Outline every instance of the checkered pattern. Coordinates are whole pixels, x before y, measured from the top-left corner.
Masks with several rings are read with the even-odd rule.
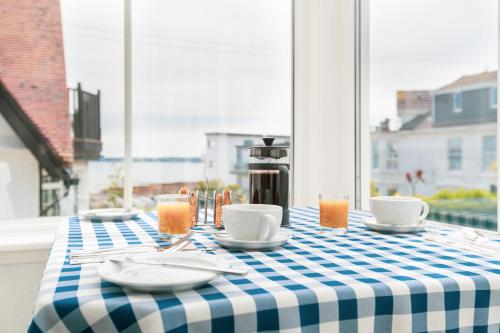
[[[42,281],[29,332],[83,332],[147,331],[152,332],[240,332],[273,331],[294,332],[300,329],[309,332],[430,332],[485,332],[498,333],[500,329],[500,261],[427,242],[417,234],[386,235],[370,231],[360,222],[365,214],[357,212],[350,213],[350,230],[346,236],[325,237],[317,233],[318,210],[313,208],[291,209],[291,228],[294,237],[282,248],[266,252],[244,252],[219,248],[211,236],[198,234],[194,236],[197,244],[216,248],[216,254],[240,266],[247,266],[253,270],[245,277],[225,275],[198,289],[170,294],[151,294],[132,291],[101,280],[96,274],[96,265],[92,264],[77,266],[69,264],[69,250],[76,249],[156,242],[156,217],[152,214],[145,214],[132,221],[112,223],[88,223],[73,217],[59,230]],[[440,233],[451,231],[441,227]]]

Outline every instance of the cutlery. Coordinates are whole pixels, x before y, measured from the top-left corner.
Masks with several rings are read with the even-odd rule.
[[[180,238],[175,242],[166,246],[161,246],[154,244],[144,244],[130,245],[118,247],[107,248],[88,250],[82,250],[75,252],[72,256],[90,255],[95,254],[100,254],[108,252],[113,252],[131,250],[143,248],[151,248],[155,249],[160,252],[170,249],[188,240],[192,233],[190,232],[185,236]]]
[[[496,252],[500,255],[500,244],[494,244],[497,242],[492,241],[483,233],[477,230],[472,229],[468,228],[462,228],[461,230],[464,237],[468,240],[470,244],[484,249]]]
[[[122,258],[112,258],[108,260],[115,262],[120,262],[140,264],[148,265],[163,266],[167,266],[179,268],[184,268],[205,271],[209,271],[228,274],[239,275],[243,276],[247,274],[249,270],[226,267],[210,266],[200,265],[186,264],[182,263],[162,262],[147,262],[135,260],[130,257],[126,257]]]
[[[81,264],[102,262],[114,257],[127,255],[134,254],[140,254],[146,252],[131,252],[129,251],[125,252],[121,252],[115,251],[113,252],[101,253],[93,254],[89,254],[81,256],[76,255],[76,256],[72,255],[70,259],[70,264]],[[179,243],[174,246],[171,246],[166,249],[164,249],[165,253],[171,253],[182,250],[191,243],[191,240],[185,240],[181,243]]]
[[[486,256],[495,257],[500,257],[500,255],[494,251],[488,250],[479,246],[476,246],[470,243],[463,243],[451,240],[445,237],[436,231],[431,229],[427,229],[425,235],[424,233],[424,238],[428,240],[433,241],[437,243],[444,244],[456,247],[465,250],[473,251]]]

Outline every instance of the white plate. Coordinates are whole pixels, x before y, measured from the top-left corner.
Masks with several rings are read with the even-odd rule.
[[[127,210],[123,208],[109,208],[107,209],[97,209],[82,211],[79,212],[79,215],[86,219],[94,221],[103,221],[124,220],[128,220],[132,219],[143,211],[136,209]]]
[[[414,225],[400,225],[382,224],[377,222],[375,218],[364,218],[362,221],[368,228],[377,231],[389,233],[413,233],[421,230],[426,226],[426,221],[421,222],[420,224]]]
[[[126,287],[137,290],[149,292],[172,292],[196,288],[205,284],[219,276],[219,272],[204,271],[185,268],[131,263],[125,262],[116,262],[106,261],[98,266],[97,273],[104,280]],[[226,261],[213,255],[198,253],[184,253],[180,252],[167,254],[160,252],[136,255],[132,259],[148,262],[178,262],[184,264],[202,265],[226,267],[230,267]]]
[[[235,240],[231,238],[228,234],[215,234],[214,237],[219,244],[224,247],[237,249],[248,250],[265,250],[270,249],[281,246],[287,242],[292,236],[291,232],[286,229],[280,229],[272,239],[268,241],[253,241]]]

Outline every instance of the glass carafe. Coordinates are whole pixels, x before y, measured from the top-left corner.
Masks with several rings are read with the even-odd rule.
[[[289,226],[288,200],[289,194],[289,146],[285,145],[273,145],[274,138],[268,137],[263,138],[264,144],[250,147],[249,170],[250,193],[249,198],[251,204],[269,204],[278,205],[283,208],[283,216],[281,226]]]

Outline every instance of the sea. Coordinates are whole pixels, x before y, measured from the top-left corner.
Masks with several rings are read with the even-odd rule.
[[[133,182],[134,186],[171,183],[180,182],[196,182],[204,179],[205,173],[205,164],[201,158],[173,158],[152,158],[134,159],[132,168]],[[88,187],[90,193],[97,193],[108,187],[112,183],[113,179],[118,179],[118,177],[123,176],[123,159],[117,158],[102,158],[102,159],[89,162],[88,175],[89,182]]]

